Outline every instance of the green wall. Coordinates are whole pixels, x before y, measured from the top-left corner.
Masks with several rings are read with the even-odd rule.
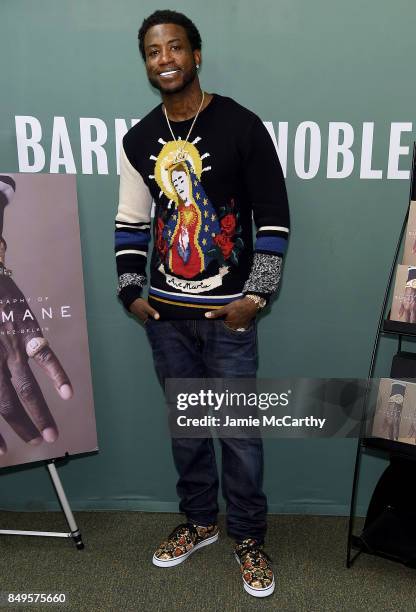
[[[273,124],[277,137],[279,121],[288,123],[287,182],[293,228],[280,297],[259,325],[260,361],[259,376],[366,377],[383,292],[408,198],[408,180],[387,178],[391,122],[414,122],[413,40],[416,5],[408,0],[369,2],[329,0],[284,0],[188,2],[178,0],[174,7],[188,14],[198,24],[204,41],[201,80],[205,89],[231,96]],[[3,0],[0,9],[2,28],[0,43],[2,86],[0,113],[0,171],[19,172],[14,116],[36,116],[42,127],[46,163],[43,172],[49,172],[53,117],[64,116],[76,165],[89,333],[100,450],[99,455],[74,458],[60,472],[73,508],[176,510],[175,474],[171,459],[162,394],[154,376],[150,351],[142,328],[124,312],[115,297],[116,279],[113,252],[113,222],[117,201],[118,182],[115,157],[114,120],[119,117],[127,122],[142,117],[160,101],[148,84],[136,44],[137,30],[143,18],[157,8],[150,0],[113,2],[106,0],[37,1]],[[348,509],[356,440],[267,440],[265,486],[272,512],[344,514]],[[0,507],[27,509],[57,507],[44,469],[34,466],[3,471],[0,490]],[[108,174],[81,174],[79,117],[100,118],[108,128]],[[354,169],[348,178],[327,179],[328,122],[348,122],[354,130]],[[321,137],[321,162],[315,178],[300,179],[294,161],[296,129],[304,120],[317,123]],[[362,123],[374,122],[372,168],[382,170],[382,179],[360,178]],[[365,460],[359,511],[364,510],[368,495],[385,463],[374,458]],[[386,338],[381,345],[378,373],[386,376],[395,341]],[[412,145],[413,135],[410,130],[401,135],[401,146]],[[399,170],[409,170],[410,155],[401,156]]]

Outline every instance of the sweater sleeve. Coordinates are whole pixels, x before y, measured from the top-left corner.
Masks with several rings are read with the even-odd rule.
[[[252,265],[246,282],[243,289],[243,294],[254,293],[268,300],[277,289],[280,281],[283,257],[286,251],[290,226],[289,212],[287,195],[283,173],[272,139],[260,118],[256,117],[250,128],[243,155],[244,165],[245,186],[252,205],[254,222],[257,230]]]
[[[146,264],[150,239],[151,215],[152,196],[142,177],[129,160],[126,154],[123,141],[120,154],[120,178],[118,211],[115,222],[115,250],[117,271],[119,280],[117,293],[124,306],[128,310],[131,303],[141,295],[142,289],[146,283]]]

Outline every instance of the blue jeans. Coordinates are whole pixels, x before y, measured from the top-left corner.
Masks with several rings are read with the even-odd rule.
[[[145,324],[145,329],[152,348],[155,368],[162,389],[166,378],[255,378],[257,366],[257,334],[255,319],[246,331],[240,332],[227,328],[223,320],[185,320],[159,321],[149,318]],[[221,438],[222,456],[222,492],[226,501],[228,534],[239,542],[250,537],[263,542],[266,531],[267,499],[262,490],[263,470],[263,447],[261,439]],[[177,490],[180,501],[179,510],[186,514],[187,520],[202,526],[216,523],[218,510],[217,494],[219,482],[213,442],[212,438],[172,438],[172,447],[174,462],[179,475]]]

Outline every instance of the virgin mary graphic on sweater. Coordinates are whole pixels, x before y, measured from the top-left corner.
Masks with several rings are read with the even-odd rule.
[[[214,257],[209,253],[214,244],[213,238],[220,233],[220,225],[214,208],[208,198],[201,183],[188,160],[184,160],[173,164],[168,168],[168,175],[175,198],[175,208],[163,228],[159,225],[159,230],[163,240],[159,242],[161,246],[165,243],[164,254],[165,265],[173,275],[189,279],[193,278],[204,271]]]

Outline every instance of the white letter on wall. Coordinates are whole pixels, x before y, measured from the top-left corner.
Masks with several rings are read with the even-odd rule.
[[[28,116],[15,116],[16,136],[19,170],[19,172],[39,172],[44,168],[45,162],[45,154],[40,142],[42,135],[42,129],[39,120],[34,117]],[[34,159],[33,164],[29,164],[29,148],[33,150]],[[31,127],[31,138],[27,133],[27,126]]]
[[[371,169],[373,142],[374,122],[364,122],[363,125],[362,140],[361,157],[360,178],[371,179],[382,179],[382,170],[375,170]]]
[[[51,148],[50,169],[50,173],[59,173],[59,166],[63,165],[67,174],[76,174],[76,169],[66,124],[64,117],[54,117]],[[60,151],[62,147],[63,156],[60,158]]]
[[[116,161],[117,175],[121,174],[120,173],[120,164],[119,159],[120,155],[120,151],[123,137],[127,132],[128,130],[126,122],[124,119],[119,119],[115,118],[115,137],[116,157]]]
[[[288,137],[288,122],[278,122],[278,139],[277,141],[272,121],[271,122],[265,120],[264,124],[270,135],[277,152],[278,156],[282,169],[283,174],[286,179],[287,173],[287,159]]]
[[[398,170],[400,156],[409,154],[409,146],[401,146],[400,141],[402,132],[412,132],[412,123],[401,123],[395,122],[391,124],[389,151],[387,179],[409,179],[410,173],[407,169],[402,171]]]
[[[314,122],[305,121],[300,124],[296,130],[294,152],[295,171],[298,176],[303,179],[311,179],[315,177],[319,169],[321,150],[321,136],[319,126]],[[306,134],[308,130],[310,133],[310,142],[309,165],[308,171],[305,170],[305,162]]]
[[[354,140],[354,132],[353,128],[349,123],[339,122],[329,122],[327,172],[327,178],[341,179],[350,176],[354,167],[354,157],[352,151],[350,150]],[[339,156],[342,156],[342,165],[340,170],[338,170],[338,162]],[[343,136],[342,143],[340,143],[340,132],[343,132]]]
[[[98,174],[108,174],[108,165],[107,156],[103,146],[107,139],[107,129],[105,123],[101,119],[95,118],[80,118],[81,155],[82,163],[82,172],[85,174],[93,174],[92,161],[92,152],[96,155]],[[97,139],[93,140],[91,130],[92,127],[95,127]]]
[[[117,174],[120,175],[120,164],[119,159],[120,155],[120,151],[123,137],[124,137],[128,130],[126,122],[124,119],[115,119],[115,138],[116,156],[116,160]],[[140,120],[138,119],[131,119],[131,127],[134,127]]]

